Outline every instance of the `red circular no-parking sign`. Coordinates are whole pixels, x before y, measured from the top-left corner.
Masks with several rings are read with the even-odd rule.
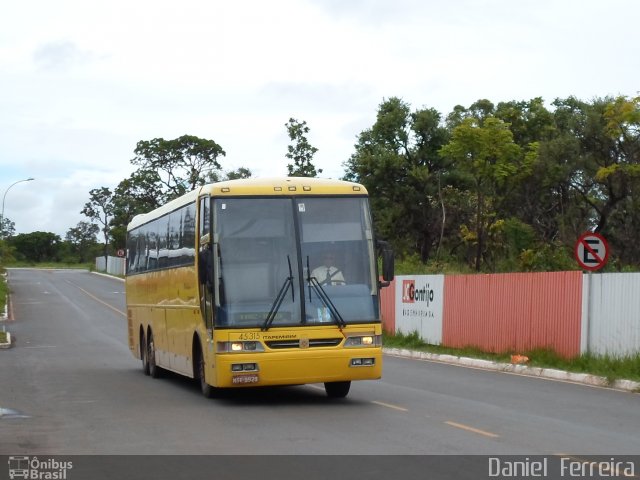
[[[598,233],[586,232],[577,240],[574,250],[575,257],[581,267],[586,270],[593,271],[601,269],[606,263],[610,254],[608,245],[604,237]]]

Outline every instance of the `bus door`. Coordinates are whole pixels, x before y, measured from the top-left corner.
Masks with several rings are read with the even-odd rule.
[[[199,198],[199,242],[198,263],[200,291],[200,301],[201,311],[210,340],[212,340],[213,335],[214,313],[214,289],[215,285],[214,268],[214,245],[211,224],[210,198],[208,196]]]

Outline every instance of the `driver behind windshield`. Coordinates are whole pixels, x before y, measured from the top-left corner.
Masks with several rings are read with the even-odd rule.
[[[334,252],[328,251],[323,254],[323,264],[313,270],[311,276],[316,278],[316,279],[322,286],[333,285],[343,285],[346,283],[342,272],[336,265],[336,256]]]

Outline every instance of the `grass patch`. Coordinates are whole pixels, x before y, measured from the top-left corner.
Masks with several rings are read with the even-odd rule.
[[[0,344],[4,343],[8,343],[8,337],[6,332],[0,330]]]
[[[574,359],[565,359],[549,349],[536,349],[528,352],[517,352],[528,357],[530,361],[527,365],[543,368],[549,368],[579,373],[589,373],[607,378],[609,383],[621,379],[640,381],[640,353],[622,357],[616,357],[605,355],[584,354]],[[510,362],[511,354],[516,352],[494,353],[488,353],[473,347],[459,349],[427,344],[419,336],[417,332],[407,334],[400,333],[395,335],[384,334],[383,346],[393,348],[402,348],[438,354],[445,354],[463,357],[477,358],[499,362]]]

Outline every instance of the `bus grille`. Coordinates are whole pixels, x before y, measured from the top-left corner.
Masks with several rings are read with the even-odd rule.
[[[265,342],[268,347],[272,349],[287,349],[300,348],[300,340],[282,340],[278,341],[271,341]],[[309,348],[322,347],[334,347],[339,345],[344,338],[329,338],[327,339],[309,339]]]

